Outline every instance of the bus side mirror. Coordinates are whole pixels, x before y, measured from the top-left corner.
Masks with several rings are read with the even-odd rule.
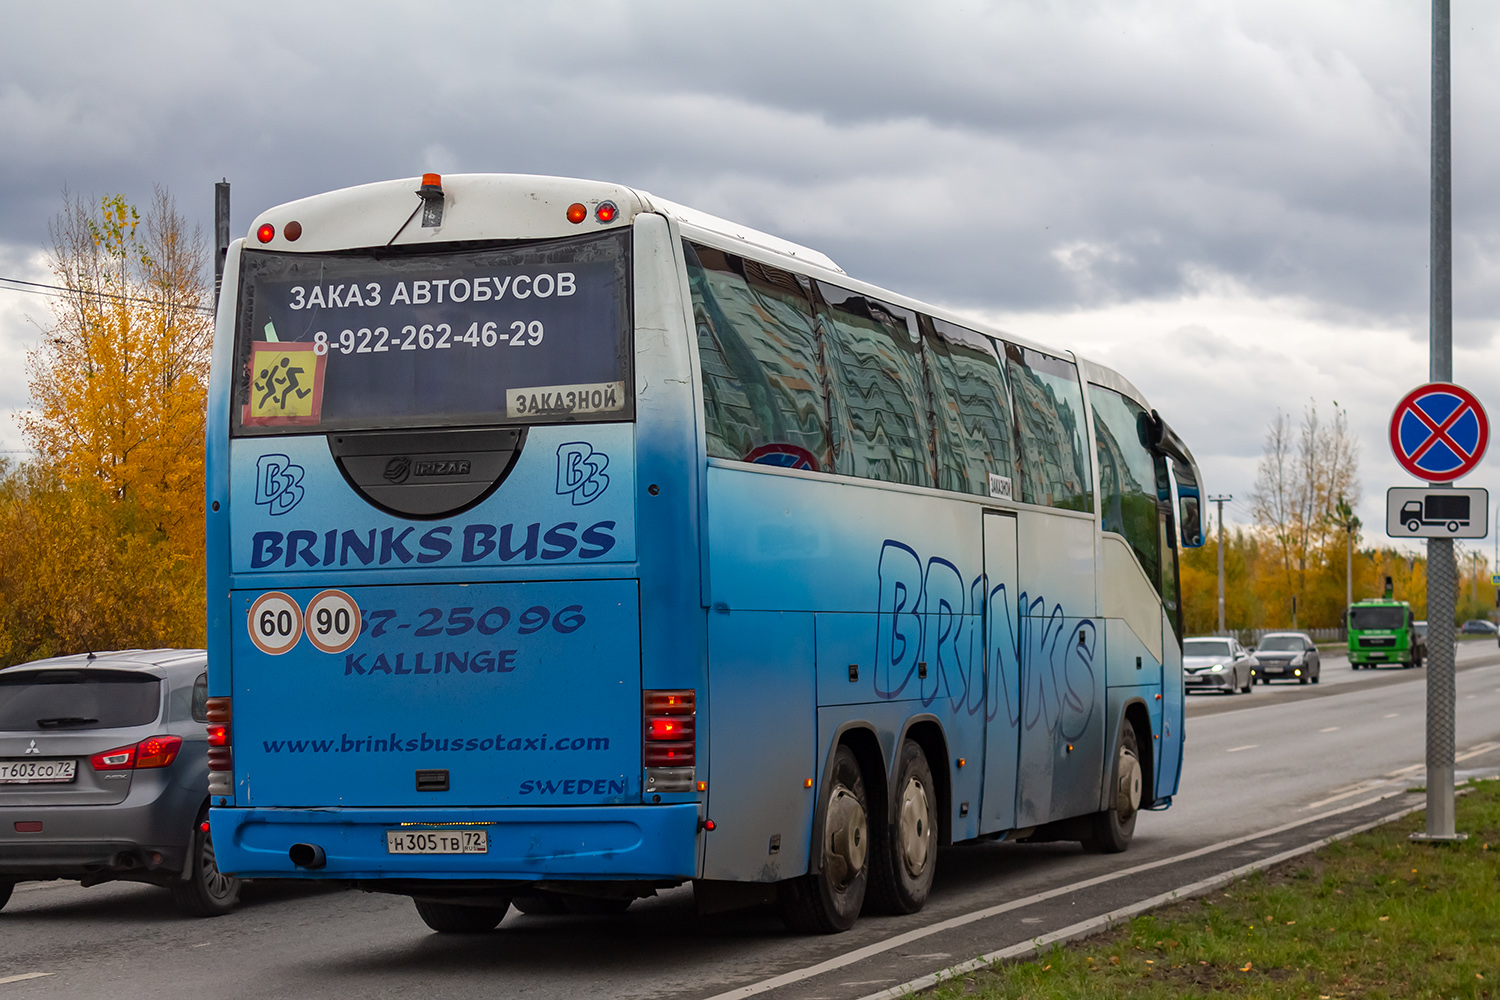
[[[1179,503],[1182,545],[1187,548],[1201,547],[1204,543],[1201,520],[1200,501],[1197,496],[1180,496]]]

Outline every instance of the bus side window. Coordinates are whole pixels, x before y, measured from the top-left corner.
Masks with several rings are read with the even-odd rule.
[[[1159,509],[1159,535],[1162,555],[1161,566],[1161,591],[1164,610],[1179,640],[1183,637],[1180,603],[1179,582],[1172,518],[1169,510]]]
[[[1008,373],[1017,414],[1024,470],[1022,498],[1025,502],[1080,511],[1093,511],[1092,477],[1084,433],[1085,425],[1082,392],[1075,367],[1072,362],[1006,343]]]
[[[820,311],[833,400],[837,472],[882,481],[933,487],[927,396],[915,313],[820,281],[816,284],[823,298]]]
[[[1160,588],[1162,584],[1155,457],[1143,437],[1145,411],[1133,401],[1110,389],[1091,384],[1089,388],[1100,469],[1100,502],[1102,530],[1121,534],[1131,546],[1147,576]]]
[[[1017,485],[1014,418],[1003,366],[991,341],[986,337],[935,318],[926,333],[930,383],[936,428],[938,488],[991,496],[990,474],[1009,480],[996,488]]]
[[[698,341],[705,407],[708,456],[824,472],[831,468],[826,399],[812,307],[796,278],[790,273],[713,249],[684,243]]]

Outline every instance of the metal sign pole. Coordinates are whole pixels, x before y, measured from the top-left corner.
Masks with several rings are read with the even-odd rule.
[[[1218,505],[1218,599],[1217,603],[1218,621],[1217,635],[1226,635],[1225,602],[1224,534],[1223,513],[1223,503],[1233,501],[1232,495],[1208,496],[1208,501]]]
[[[1447,841],[1464,839],[1455,830],[1454,803],[1454,723],[1456,707],[1454,649],[1455,599],[1455,569],[1452,538],[1429,538],[1427,544],[1427,615],[1428,619],[1426,725],[1426,830],[1412,839]],[[1452,382],[1451,167],[1449,0],[1432,0],[1432,22],[1430,266],[1430,381]],[[1434,488],[1447,487],[1447,482],[1432,482]]]

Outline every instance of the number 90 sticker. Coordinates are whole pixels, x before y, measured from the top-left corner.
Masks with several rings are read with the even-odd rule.
[[[313,646],[324,653],[335,654],[345,651],[357,640],[361,629],[361,614],[357,604],[351,596],[341,590],[329,589],[318,593],[309,603],[306,610],[305,633]]]
[[[270,655],[279,655],[290,651],[297,643],[302,634],[303,620],[301,608],[295,600],[285,593],[268,591],[257,598],[250,607],[247,623],[250,638],[257,648]]]

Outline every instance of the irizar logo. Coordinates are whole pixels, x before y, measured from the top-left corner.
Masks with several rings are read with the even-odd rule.
[[[389,460],[382,476],[392,484],[400,484],[406,480],[410,472],[410,460],[406,457],[395,457]]]
[[[570,496],[573,505],[587,504],[598,498],[606,489],[610,481],[604,471],[609,463],[607,455],[597,452],[587,442],[572,442],[559,445],[556,494]]]
[[[470,473],[472,463],[468,460],[430,460],[415,462],[412,476],[420,477],[466,475]]]
[[[24,752],[24,754],[41,754],[42,752],[33,738],[28,747]]]
[[[285,514],[297,506],[305,492],[301,484],[305,474],[303,467],[292,463],[288,456],[281,454],[267,454],[259,457],[256,462],[257,472],[254,503],[268,507],[270,514],[275,515]]]

